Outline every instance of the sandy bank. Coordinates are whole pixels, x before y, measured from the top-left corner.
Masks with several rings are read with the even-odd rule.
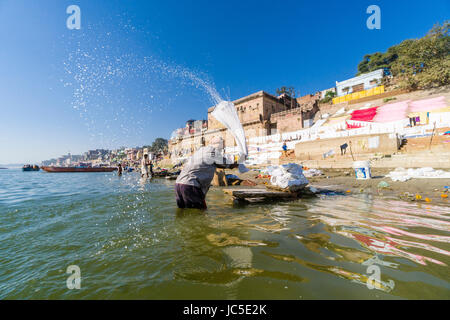
[[[352,193],[370,193],[382,196],[392,196],[411,201],[443,205],[450,205],[450,200],[444,196],[450,197],[450,193],[444,193],[445,186],[450,186],[450,181],[447,179],[411,179],[405,182],[393,182],[390,177],[385,177],[392,169],[376,168],[372,170],[372,179],[366,180],[357,180],[352,169],[321,169],[323,175],[309,178],[310,186]],[[270,183],[268,179],[263,179],[257,178],[259,172],[253,170],[245,174],[241,174],[236,170],[227,170],[226,174],[234,174],[238,176],[242,179],[248,179],[254,181],[260,186],[266,183]],[[379,188],[379,184],[383,181],[389,184],[387,188]]]

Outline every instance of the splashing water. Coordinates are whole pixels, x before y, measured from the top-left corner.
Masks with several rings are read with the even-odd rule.
[[[66,75],[61,81],[64,87],[72,88],[72,98],[69,102],[73,109],[77,111],[84,122],[91,139],[99,142],[106,147],[116,146],[120,143],[124,144],[135,136],[142,136],[148,128],[148,120],[160,113],[168,112],[181,97],[183,93],[181,89],[188,87],[194,87],[206,93],[209,102],[215,105],[223,101],[214,84],[206,75],[172,63],[163,61],[155,55],[147,55],[139,54],[133,39],[143,35],[142,31],[132,26],[129,19],[123,19],[118,23],[114,23],[117,29],[112,32],[100,33],[94,25],[86,28],[82,32],[71,34],[68,45],[67,59],[63,63]],[[189,95],[195,97],[195,93],[190,90]]]

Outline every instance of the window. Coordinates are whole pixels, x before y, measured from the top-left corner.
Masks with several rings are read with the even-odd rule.
[[[364,89],[364,84],[362,83],[360,84],[359,84],[352,86],[352,92],[356,92],[363,91]]]

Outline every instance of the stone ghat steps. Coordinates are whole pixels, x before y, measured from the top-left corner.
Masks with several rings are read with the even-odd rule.
[[[398,160],[411,158],[425,160],[441,159],[439,158],[445,159],[450,162],[450,152],[420,152],[422,153],[406,154],[395,154],[391,155],[391,159],[394,160]]]
[[[430,155],[423,154],[419,156],[415,155],[393,155],[388,158],[372,159],[371,163],[371,167],[376,168],[390,168],[403,167],[407,168],[428,167],[450,169],[450,154],[443,153],[445,154],[428,154]],[[309,160],[299,161],[305,166],[311,168],[352,168],[353,164],[353,159],[336,159],[334,160],[330,159],[328,160]],[[358,161],[370,160],[366,157],[362,157],[356,154],[355,159]]]

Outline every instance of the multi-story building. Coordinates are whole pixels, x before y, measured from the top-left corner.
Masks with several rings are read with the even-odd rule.
[[[317,102],[316,96],[312,96],[308,99],[300,103],[286,94],[283,94],[277,97],[263,91],[260,91],[255,93],[233,101],[245,133],[247,139],[259,136],[263,136],[290,131],[298,130],[304,128],[304,120],[309,119],[314,117],[313,113],[317,110]],[[208,144],[211,139],[216,136],[220,136],[224,139],[225,147],[234,147],[236,144],[233,136],[228,131],[212,114],[215,107],[208,108],[208,118],[207,125],[202,124],[203,130],[199,131],[185,130],[178,129],[169,142],[169,151],[172,158],[179,159],[185,158],[203,145]],[[195,122],[192,120],[187,123],[186,128]]]

